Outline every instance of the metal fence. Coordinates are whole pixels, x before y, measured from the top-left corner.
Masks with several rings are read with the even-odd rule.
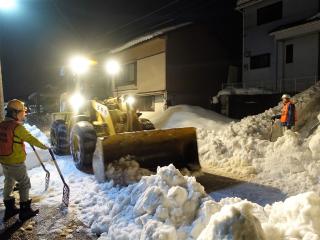
[[[280,82],[278,89],[273,89],[274,90],[272,91],[281,92],[289,92],[293,93],[296,92],[301,92],[305,90],[313,85],[318,81],[319,81],[319,77],[320,76],[317,75],[313,76],[306,76],[291,78],[283,78]],[[229,87],[238,88],[247,87],[244,83],[240,82],[231,82],[229,83],[222,83],[222,89],[224,89]],[[250,87],[252,87],[273,90],[271,89],[270,85],[268,89],[267,83],[260,80],[250,84]]]
[[[316,75],[317,76],[306,76],[294,78],[286,78],[282,79],[280,87],[280,92],[300,92],[305,90],[316,83],[319,79],[320,78]]]

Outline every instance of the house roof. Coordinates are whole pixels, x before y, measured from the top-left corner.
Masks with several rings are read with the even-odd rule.
[[[239,0],[237,1],[237,5],[236,9],[239,10],[243,9],[244,8],[252,5],[257,3],[259,2],[266,1],[268,0]]]
[[[117,53],[136,45],[144,42],[156,37],[175,30],[192,24],[192,22],[187,22],[185,23],[184,23],[168,27],[160,29],[150,33],[144,35],[136,38],[114,49],[109,52],[112,54]]]
[[[308,18],[294,22],[287,24],[279,26],[278,27],[274,29],[269,32],[270,34],[287,29],[295,27],[309,23],[319,21],[320,19],[320,12],[318,12],[318,13]]]

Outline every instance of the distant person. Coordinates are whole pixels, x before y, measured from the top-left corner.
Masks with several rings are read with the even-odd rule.
[[[295,125],[296,119],[297,121],[295,105],[291,100],[291,99],[290,95],[286,94],[283,94],[282,97],[282,101],[283,105],[282,107],[281,114],[276,115],[272,116],[272,120],[279,119],[280,119],[281,124],[284,129],[285,130],[292,129]]]
[[[27,173],[26,164],[25,166],[26,154],[24,141],[43,149],[48,149],[48,147],[46,146],[33,136],[23,125],[23,121],[25,120],[26,108],[23,102],[14,98],[13,100],[9,101],[7,106],[5,119],[0,124],[0,162],[3,168],[4,180],[3,198],[5,207],[4,221],[6,221],[13,216],[19,213],[19,219],[23,221],[38,214],[39,210],[33,210],[31,207],[31,199],[29,199],[29,190],[31,186],[30,180]],[[17,181],[19,186],[20,206],[20,211],[15,205],[15,200],[12,194],[14,186]]]

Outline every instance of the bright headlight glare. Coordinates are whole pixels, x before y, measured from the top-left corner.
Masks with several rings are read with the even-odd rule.
[[[84,98],[81,94],[77,93],[74,94],[70,97],[69,102],[73,110],[78,111],[80,107],[84,104],[85,99]]]
[[[118,61],[114,60],[110,60],[108,61],[107,61],[105,66],[107,73],[111,75],[115,75],[119,73],[120,71],[120,65]]]
[[[90,60],[84,57],[80,56],[76,56],[70,60],[70,67],[73,73],[76,74],[83,74],[87,72],[89,68],[91,62],[90,61]]]
[[[125,102],[131,106],[132,105],[135,103],[135,98],[132,96],[128,96],[125,101]]]

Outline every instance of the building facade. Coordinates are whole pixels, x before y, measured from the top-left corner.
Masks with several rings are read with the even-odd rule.
[[[229,62],[227,53],[223,46],[214,35],[204,26],[196,25],[191,22],[182,24],[162,29],[135,39],[113,50],[108,54],[108,58],[115,59],[121,63],[122,69],[120,74],[114,77],[113,95],[118,96],[132,94],[136,96],[138,107],[140,111],[161,111],[169,106],[181,104],[195,105],[205,107],[209,107],[211,97],[215,95],[221,88],[222,82],[227,78]]]
[[[243,16],[243,55],[242,74],[243,88],[254,87],[267,89],[276,92],[290,92],[294,93],[302,91],[315,83],[319,79],[320,65],[320,25],[319,4],[319,0],[239,0],[237,3],[237,10],[241,11]]]

